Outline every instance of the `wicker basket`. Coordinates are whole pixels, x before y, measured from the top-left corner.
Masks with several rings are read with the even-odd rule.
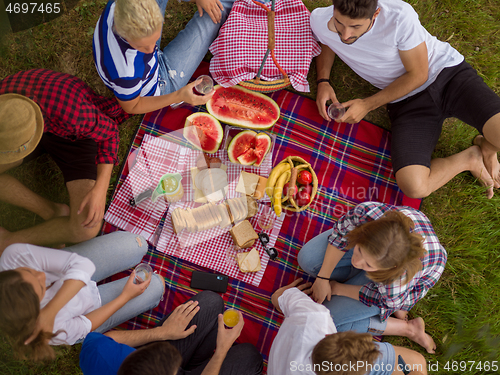
[[[293,197],[287,198],[282,199],[282,208],[291,211],[296,212],[300,212],[306,210],[311,204],[317,192],[318,188],[318,181],[317,176],[315,172],[312,168],[310,164],[302,158],[298,156],[289,156],[278,164],[289,163],[292,168],[296,166],[299,170],[306,170],[310,172],[312,176],[312,187],[311,198],[308,204],[304,206],[299,207]]]
[[[276,59],[274,54],[275,42],[275,0],[272,0],[271,10],[265,5],[253,0],[254,3],[267,11],[268,29],[268,48],[255,78],[251,80],[241,81],[239,85],[251,90],[263,93],[269,93],[280,90],[289,86],[290,82],[289,78],[285,71],[281,67]],[[275,81],[264,81],[260,79],[261,74],[266,61],[270,54],[274,63],[283,76],[283,78]]]

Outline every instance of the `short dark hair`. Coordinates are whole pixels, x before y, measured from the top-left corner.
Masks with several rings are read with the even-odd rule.
[[[371,335],[367,333],[360,333],[352,331],[346,331],[328,335],[317,343],[312,352],[311,359],[313,364],[314,372],[318,375],[362,375],[367,373],[367,368],[375,363],[376,360],[380,355],[378,348],[373,341]],[[351,368],[350,364],[358,364],[359,360],[364,365],[356,366],[355,370]],[[329,369],[322,366],[324,362],[330,363]]]
[[[152,375],[175,375],[180,367],[181,366],[182,358],[178,350],[171,344],[167,342],[161,341],[144,346],[128,355],[122,363],[116,375],[141,375],[145,374]]]
[[[332,2],[336,10],[337,10],[343,15],[348,17],[352,19],[371,19],[376,11],[378,4],[378,0],[332,0]]]

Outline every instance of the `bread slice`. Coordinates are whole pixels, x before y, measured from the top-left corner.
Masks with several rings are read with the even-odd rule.
[[[225,228],[230,225],[232,221],[231,220],[230,215],[228,211],[226,203],[222,203],[222,204],[216,206],[219,210],[219,212],[221,216],[220,225],[219,223],[220,228]]]
[[[251,251],[243,253],[237,253],[237,261],[241,272],[247,273],[248,272],[257,272],[261,270],[260,256],[257,250],[254,247]]]
[[[246,198],[247,215],[246,218],[249,218],[255,216],[256,213],[257,215],[258,209],[258,204],[254,198],[252,197],[247,195]]]
[[[173,210],[171,214],[171,220],[173,229],[175,234],[177,234],[181,232],[184,228],[184,227],[181,223],[181,221],[179,215],[179,210],[181,209],[175,209],[177,210]]]
[[[230,231],[232,237],[235,244],[241,248],[247,248],[253,246],[258,236],[251,224],[248,220],[244,220],[233,227]]]

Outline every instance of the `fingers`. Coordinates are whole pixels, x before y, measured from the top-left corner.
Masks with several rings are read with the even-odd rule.
[[[221,9],[222,5],[218,0],[215,5],[212,4],[209,11],[206,11],[209,13],[210,17],[214,23],[220,23],[222,15],[221,13],[222,7]]]
[[[303,281],[303,279],[302,278],[298,278],[288,285],[286,286],[289,288],[295,287]]]
[[[78,215],[82,213],[83,210],[87,204],[87,195],[82,201],[78,209],[77,213]]]
[[[189,314],[190,313],[198,307],[199,310],[198,303],[198,301],[192,301],[192,300],[180,305],[179,305],[177,309],[179,309],[181,313]]]
[[[35,330],[32,334],[24,343],[24,345],[28,345],[30,343],[37,337],[40,331],[40,329],[35,329]]]
[[[312,283],[310,282],[303,284],[298,287],[298,289],[302,291],[304,293],[308,295],[310,295],[312,292]]]
[[[317,106],[319,113],[324,120],[330,121],[329,117],[327,116],[326,107],[326,101],[317,100]]]
[[[307,283],[300,285],[297,287],[299,290],[304,291],[306,289],[311,287],[312,285],[312,283],[311,282],[307,282]]]
[[[199,5],[197,3],[197,8],[200,15],[201,18],[203,15],[203,8]]]
[[[184,338],[194,333],[197,327],[196,325],[192,325],[192,326],[188,328],[190,329],[185,330],[183,334],[183,337],[181,338]]]

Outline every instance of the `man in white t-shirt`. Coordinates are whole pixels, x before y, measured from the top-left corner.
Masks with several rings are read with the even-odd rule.
[[[313,301],[308,295],[311,291],[311,283],[299,285],[303,279],[297,279],[292,283],[277,290],[272,296],[272,302],[276,309],[283,313],[285,318],[273,343],[269,354],[268,369],[268,375],[325,375],[329,374],[346,375],[379,375],[402,374],[403,367],[413,375],[427,375],[425,358],[420,354],[412,350],[392,345],[388,343],[375,343],[370,334],[349,331],[338,333],[328,309],[324,306]],[[400,355],[406,366],[395,360]]]
[[[329,121],[326,111],[326,101],[338,102],[335,92],[329,83],[329,79],[335,55],[339,57],[360,76],[381,90],[368,98],[350,100],[342,104],[347,108],[346,114],[338,121],[352,123],[360,122],[368,112],[386,104],[392,125],[392,137],[391,156],[397,182],[402,191],[408,196],[416,198],[425,197],[442,186],[459,173],[469,171],[487,187],[487,198],[493,197],[493,187],[500,188],[500,165],[496,155],[500,147],[500,99],[484,82],[464,59],[462,55],[447,43],[441,42],[427,32],[418,19],[418,15],[410,5],[400,0],[333,0],[333,7],[315,9],[311,15],[311,27],[316,37],[322,44],[322,52],[317,58],[317,106],[322,117]],[[481,134],[474,139],[474,145],[459,153],[445,158],[430,159],[440,135],[443,121],[449,117],[455,117],[475,127]]]

